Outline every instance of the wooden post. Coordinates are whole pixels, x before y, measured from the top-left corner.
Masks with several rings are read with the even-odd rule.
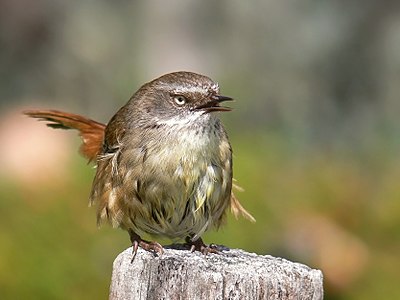
[[[128,248],[117,257],[114,262],[109,298],[113,300],[146,299],[182,299],[186,300],[223,299],[309,299],[318,300],[323,299],[323,279],[322,272],[298,263],[294,263],[287,260],[266,255],[262,256],[235,249],[224,251],[220,254],[211,254],[205,255],[198,253],[192,253],[186,250],[165,249],[165,253],[160,257],[154,255],[141,249],[140,248],[135,259],[131,264],[132,248]]]

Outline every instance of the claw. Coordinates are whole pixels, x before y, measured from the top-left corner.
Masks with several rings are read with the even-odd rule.
[[[131,264],[133,262],[136,256],[139,246],[143,249],[147,251],[151,252],[160,256],[164,253],[164,249],[163,248],[159,243],[155,241],[151,242],[141,239],[141,237],[131,230],[128,230],[132,244],[133,250],[133,255],[131,260]]]
[[[219,254],[220,252],[221,251],[217,248],[219,247],[213,244],[207,245],[206,245],[201,238],[196,239],[198,240],[192,241],[190,237],[187,237],[186,240],[186,245],[189,246],[190,246],[190,250],[191,252],[198,251],[205,255],[206,255],[209,253]]]
[[[140,243],[136,240],[134,240],[133,242],[132,240],[133,253],[131,261],[132,264],[136,256],[138,250],[139,244]]]

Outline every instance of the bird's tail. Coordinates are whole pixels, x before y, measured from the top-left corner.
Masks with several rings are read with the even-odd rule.
[[[37,118],[40,120],[48,122],[47,126],[58,129],[74,129],[78,130],[83,142],[80,148],[80,153],[90,161],[88,162],[95,160],[102,147],[106,125],[76,114],[68,113],[55,110],[27,110],[22,113],[33,118]]]

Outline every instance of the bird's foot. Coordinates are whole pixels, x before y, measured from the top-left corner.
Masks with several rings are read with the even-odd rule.
[[[186,246],[189,247],[189,248],[191,252],[198,251],[205,255],[209,254],[207,253],[212,253],[219,254],[220,252],[220,250],[218,246],[214,244],[206,245],[201,238],[196,239],[198,240],[192,241],[193,240],[189,237],[187,237],[186,240]]]
[[[129,230],[130,239],[132,243],[133,251],[133,255],[131,260],[131,264],[133,262],[136,256],[138,249],[139,246],[143,249],[147,251],[154,253],[152,254],[157,254],[160,256],[164,253],[164,249],[163,248],[158,242],[152,241],[148,241],[141,239],[141,237],[135,233],[133,231]]]

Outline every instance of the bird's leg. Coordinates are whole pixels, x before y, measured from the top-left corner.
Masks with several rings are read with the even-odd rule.
[[[155,253],[156,253],[160,256],[162,255],[164,251],[162,246],[157,242],[153,241],[151,242],[144,240],[132,230],[128,230],[133,249],[133,256],[131,260],[132,263],[137,253],[139,245],[142,249]]]
[[[198,251],[205,255],[206,255],[209,253],[213,253],[217,254],[220,252],[217,246],[213,244],[207,245],[205,244],[201,238],[199,238],[193,241],[191,236],[187,236],[185,240],[186,241],[186,245],[190,247],[190,250],[191,252]]]

